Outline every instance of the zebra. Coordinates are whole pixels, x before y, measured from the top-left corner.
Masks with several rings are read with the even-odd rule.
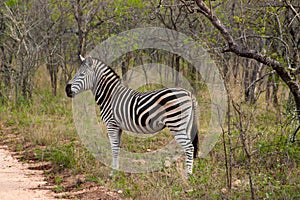
[[[192,175],[194,157],[196,159],[198,152],[198,130],[196,114],[196,101],[190,92],[181,88],[166,88],[145,92],[141,92],[128,88],[123,85],[119,76],[113,69],[103,62],[98,59],[89,56],[85,58],[81,56],[80,57],[82,63],[74,77],[67,84],[65,89],[67,96],[72,98],[79,93],[87,90],[91,90],[95,98],[96,103],[100,106],[100,112],[101,118],[107,129],[112,152],[112,173],[109,175],[112,177],[115,171],[119,170],[119,159],[120,141],[122,130],[132,131],[130,132],[149,134],[155,133],[167,127],[173,135],[185,153],[185,176]]]

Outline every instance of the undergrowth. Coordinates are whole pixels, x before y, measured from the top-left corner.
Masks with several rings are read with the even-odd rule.
[[[37,88],[32,101],[16,105],[12,103],[5,102],[0,106],[1,114],[0,127],[2,144],[7,144],[15,151],[21,152],[25,160],[32,159],[37,161],[50,162],[52,167],[47,173],[49,177],[55,185],[56,192],[66,191],[66,187],[63,183],[67,173],[74,176],[81,174],[85,176],[85,181],[101,185],[116,191],[122,190],[122,197],[130,197],[134,199],[250,199],[248,172],[245,163],[246,158],[240,143],[240,132],[236,127],[238,120],[233,114],[229,123],[233,126],[229,134],[225,129],[225,141],[220,138],[214,148],[207,157],[195,159],[193,175],[188,180],[184,180],[181,175],[183,168],[183,157],[159,171],[138,174],[132,173],[119,172],[111,179],[107,179],[111,169],[94,158],[86,149],[78,137],[72,118],[72,102],[63,93],[63,88],[57,97],[52,96],[51,91],[43,90]],[[289,135],[290,131],[284,124],[285,116],[277,116],[277,112],[265,109],[259,106],[252,107],[244,103],[239,109],[243,114],[242,123],[246,124],[244,131],[247,138],[247,144],[251,157],[251,173],[253,180],[254,188],[257,199],[300,199],[300,153],[300,143],[289,143]],[[136,138],[126,134],[122,139],[122,148],[132,152],[145,152],[157,149],[173,138],[166,132],[162,132],[154,137],[146,138]],[[230,188],[228,184],[228,180],[224,154],[224,143],[231,160],[230,165]],[[205,126],[200,128],[201,134],[205,133]],[[203,120],[203,124],[208,123]]]

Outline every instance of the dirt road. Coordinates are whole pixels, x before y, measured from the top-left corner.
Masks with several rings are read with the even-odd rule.
[[[3,149],[6,147],[0,147],[0,199],[3,200],[50,200],[55,199],[53,194],[47,186],[45,181],[43,181],[42,171],[34,170],[29,170],[27,164],[20,163],[16,159],[12,157],[10,151]]]

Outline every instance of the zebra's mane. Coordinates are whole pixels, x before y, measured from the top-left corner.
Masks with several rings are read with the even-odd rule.
[[[95,62],[95,67],[98,68],[104,64],[105,65],[101,68],[104,68],[105,67],[107,71],[108,71],[113,74],[114,74],[114,76],[120,80],[120,76],[116,73],[114,69],[107,64],[101,60],[96,58],[93,58],[93,60],[97,62]]]

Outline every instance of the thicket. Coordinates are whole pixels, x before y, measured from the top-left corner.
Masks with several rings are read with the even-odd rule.
[[[62,183],[66,168],[72,175],[85,174],[86,180],[105,186],[113,190],[122,189],[124,196],[140,199],[249,199],[300,199],[300,151],[299,140],[291,142],[294,132],[299,125],[297,102],[297,94],[291,88],[292,84],[299,85],[300,47],[300,2],[294,1],[206,1],[203,8],[203,1],[150,1],[144,2],[139,0],[117,1],[100,1],[8,0],[0,2],[0,130],[2,142],[13,144],[14,150],[24,152],[25,158],[51,162],[52,168],[49,172],[49,179],[53,180],[58,192],[67,190]],[[112,180],[107,180],[110,169],[93,158],[80,142],[72,120],[72,103],[64,94],[64,86],[79,66],[78,54],[85,55],[99,43],[113,35],[133,28],[155,26],[167,28],[182,32],[191,37],[208,50],[212,58],[216,63],[224,81],[228,96],[226,122],[223,126],[221,135],[215,147],[207,157],[196,160],[194,174],[186,183],[180,176],[182,159],[158,172],[142,174],[129,174],[121,172]],[[201,76],[195,74],[195,69],[179,56],[171,53],[150,49],[127,53],[113,64],[122,66],[121,75],[133,67],[147,63],[158,62],[171,66],[185,76],[202,95],[198,96],[200,108],[200,133],[205,134],[210,120],[206,118],[210,97]],[[121,147],[133,151],[146,151],[168,140],[168,134],[162,133],[154,138],[145,140],[124,136]],[[235,49],[236,45],[243,50],[250,50],[279,63],[279,69],[255,58],[250,59]],[[234,41],[233,46],[220,28],[213,20],[217,16]],[[280,70],[288,75],[289,80],[283,78]]]

